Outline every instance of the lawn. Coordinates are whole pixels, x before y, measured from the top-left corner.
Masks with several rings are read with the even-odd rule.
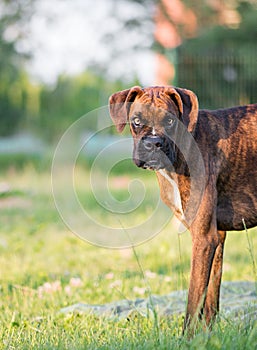
[[[191,244],[189,232],[177,235],[177,224],[173,219],[157,234],[134,248],[120,249],[108,249],[91,244],[81,239],[69,230],[60,217],[54,203],[51,186],[51,172],[48,166],[43,170],[31,163],[19,169],[10,166],[0,172],[0,218],[1,222],[0,241],[0,258],[1,274],[0,289],[1,297],[0,334],[1,348],[6,349],[238,349],[257,349],[257,324],[253,321],[246,326],[243,321],[235,321],[227,317],[220,317],[211,332],[200,332],[192,341],[181,335],[183,315],[172,317],[158,317],[158,311],[156,316],[143,317],[135,313],[131,319],[114,319],[88,314],[59,313],[62,308],[80,302],[91,304],[102,304],[125,299],[147,298],[149,294],[164,295],[176,290],[187,289],[189,277]],[[223,281],[256,281],[249,240],[256,253],[257,239],[256,230],[249,230],[248,237],[245,232],[229,233],[226,244]],[[78,196],[88,212],[101,222],[102,226],[89,221],[85,230],[91,236],[95,231],[98,236],[106,242],[104,224],[114,225],[118,222],[113,214],[108,215],[98,206],[87,185],[90,174],[88,167],[78,166],[76,173],[76,187]],[[138,173],[131,171],[129,176],[120,170],[110,174],[109,187],[114,197],[120,200],[128,199],[127,185],[130,180],[138,176]],[[137,224],[152,212],[151,195],[146,195],[145,200],[137,210],[123,216],[125,226],[133,223]],[[158,191],[155,175],[149,172],[139,173],[147,191]],[[59,184],[64,194],[68,184],[62,183],[61,171]],[[101,190],[101,176],[98,186]],[[72,213],[76,220],[76,212]]]

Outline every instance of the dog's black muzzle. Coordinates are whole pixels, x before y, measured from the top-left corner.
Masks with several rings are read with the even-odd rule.
[[[174,163],[175,157],[175,147],[174,143],[169,140],[164,136],[163,137],[151,135],[142,137],[140,141],[134,147],[134,161],[137,166],[142,168],[154,170],[158,170],[166,168],[166,169],[170,169]]]

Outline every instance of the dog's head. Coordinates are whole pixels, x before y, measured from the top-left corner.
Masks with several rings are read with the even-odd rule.
[[[138,167],[147,168],[157,170],[164,168],[168,169],[175,163],[178,152],[176,144],[176,139],[178,132],[178,127],[182,122],[189,132],[193,134],[196,126],[198,115],[198,101],[196,96],[192,91],[184,89],[172,87],[151,87],[142,89],[141,87],[135,86],[130,89],[121,91],[114,94],[109,98],[110,114],[118,132],[122,132],[128,122],[134,141],[133,160]]]

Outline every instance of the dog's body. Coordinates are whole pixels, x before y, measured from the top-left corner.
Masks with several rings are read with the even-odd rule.
[[[213,111],[200,110],[194,137],[201,152],[205,166],[205,173],[206,179],[212,177],[215,184],[215,188],[217,192],[216,217],[217,223],[217,229],[227,231],[244,229],[243,218],[247,227],[249,228],[257,225],[257,105],[250,105],[246,107],[238,107],[229,109]],[[185,198],[186,190],[187,178],[180,179],[177,174],[179,190],[181,198],[182,207],[186,207],[187,198]],[[162,199],[171,207],[173,203],[169,203],[168,196],[169,191],[166,187],[168,182],[163,179],[163,174],[157,171],[160,187],[164,186],[162,193]],[[174,174],[165,171],[172,178]],[[175,209],[175,213],[180,210]]]
[[[122,91],[110,96],[110,114],[120,133],[128,121],[134,140],[134,161],[137,166],[155,170],[158,178],[162,199],[175,213],[178,218],[187,226],[191,233],[192,239],[192,248],[191,271],[185,326],[194,327],[198,316],[203,316],[206,323],[210,324],[219,309],[219,295],[222,271],[223,249],[227,230],[242,230],[245,226],[249,228],[257,225],[257,104],[214,111],[198,110],[198,102],[194,93],[189,90],[171,87],[152,87],[144,89],[135,86],[131,89]],[[174,194],[174,183],[178,187],[179,197]]]

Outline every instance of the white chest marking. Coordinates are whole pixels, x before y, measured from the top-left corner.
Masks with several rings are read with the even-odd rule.
[[[178,187],[176,183],[173,179],[169,177],[165,171],[166,170],[161,169],[159,172],[171,185],[173,189],[173,192],[174,204],[175,207],[181,214],[183,218],[184,216],[181,199],[180,193]]]
[[[154,126],[152,129],[152,135],[155,136],[156,136],[156,132]]]

